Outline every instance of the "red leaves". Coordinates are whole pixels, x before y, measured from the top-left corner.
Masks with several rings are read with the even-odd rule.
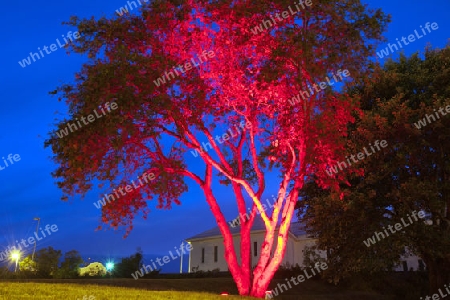
[[[199,185],[205,192],[214,215],[223,228],[226,223],[212,192],[214,174],[219,173],[226,177],[218,183],[234,185],[235,191],[240,188],[257,203],[265,189],[265,173],[271,170],[278,172],[282,181],[275,183],[286,196],[301,188],[305,177],[316,175],[321,186],[339,189],[339,183],[346,181],[342,172],[332,178],[326,174],[327,168],[345,156],[346,125],[353,120],[354,104],[349,97],[330,90],[311,92],[312,86],[330,73],[344,66],[356,77],[359,69],[364,69],[364,44],[357,38],[341,39],[339,43],[331,43],[326,39],[334,39],[351,18],[361,14],[356,5],[345,9],[336,2],[311,8],[306,22],[304,14],[297,14],[287,21],[276,25],[276,33],[253,34],[249,28],[283,8],[280,3],[241,1],[199,1],[191,0],[176,4],[170,1],[153,1],[144,11],[144,17],[130,15],[109,21],[85,21],[78,24],[93,34],[80,41],[83,49],[95,58],[83,67],[74,86],[67,86],[63,89],[74,118],[100,107],[112,99],[117,99],[119,110],[92,123],[64,139],[50,141],[60,167],[55,174],[64,181],[60,184],[66,194],[87,193],[94,180],[109,182],[106,193],[112,193],[130,184],[131,180],[144,171],[154,172],[156,179],[117,198],[102,209],[102,221],[113,227],[126,226],[129,233],[136,215],[150,212],[146,205],[154,198],[156,208],[169,209],[173,203],[179,205],[181,195],[187,191],[186,177]],[[290,105],[288,99],[303,91],[309,91],[310,95],[303,97],[298,105]],[[203,152],[193,161],[189,152],[194,149]],[[236,126],[242,129],[235,136],[227,130]],[[201,60],[203,54],[213,52],[215,57]],[[284,250],[279,248],[280,255],[271,268],[280,262]],[[164,78],[165,84],[155,85],[157,78]],[[293,214],[290,210],[283,218],[288,219]],[[193,62],[189,71],[186,62]],[[375,29],[364,33],[370,36]],[[239,127],[242,122],[250,127]],[[227,131],[233,136],[224,137]],[[224,138],[221,143],[215,136]]]

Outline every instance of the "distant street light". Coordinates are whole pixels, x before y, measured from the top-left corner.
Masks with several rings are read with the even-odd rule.
[[[110,262],[108,262],[107,261],[106,266],[107,271],[111,272],[114,268],[114,263]]]
[[[37,235],[40,222],[40,218],[38,217],[36,217],[33,219],[38,221],[36,229],[36,237]],[[32,259],[30,260],[34,261],[34,258],[36,249],[36,245],[37,239],[35,239],[34,247],[32,257]]]
[[[11,253],[11,258],[16,261],[15,266],[15,271],[13,272],[17,272],[18,262],[18,261],[20,257],[20,253],[19,251],[15,251]]]

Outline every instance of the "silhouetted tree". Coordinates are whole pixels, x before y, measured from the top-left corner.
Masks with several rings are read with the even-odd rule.
[[[62,278],[74,278],[78,277],[79,270],[80,266],[83,262],[83,260],[81,256],[78,251],[74,250],[73,250],[66,252],[64,256],[64,260],[55,275],[55,277]]]
[[[59,261],[62,255],[61,250],[55,250],[50,246],[47,248],[41,249],[37,251],[35,259],[37,267],[37,274],[41,277],[49,277],[55,274],[58,269]]]
[[[120,263],[116,264],[113,271],[113,275],[116,277],[124,278],[128,278],[132,277],[131,274],[137,271],[142,266],[143,256],[142,252],[139,248],[137,252],[129,257],[123,258],[122,259]]]

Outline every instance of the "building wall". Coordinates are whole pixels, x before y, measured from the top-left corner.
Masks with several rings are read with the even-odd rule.
[[[193,268],[199,268],[196,270],[206,271],[216,269],[220,269],[220,271],[227,271],[228,267],[225,261],[224,256],[224,248],[223,241],[222,237],[216,237],[197,241],[191,241],[192,249],[190,252],[190,268],[189,272],[193,272]],[[217,262],[214,261],[214,247],[217,247]],[[202,249],[204,249],[204,262],[202,262]]]
[[[206,271],[216,269],[218,268],[221,271],[228,271],[228,266],[224,257],[224,251],[223,238],[220,236],[191,242],[193,247],[191,252],[190,263],[191,270],[188,272],[193,272],[192,268],[198,266],[198,270]],[[294,238],[290,236],[287,243],[285,255],[282,261],[282,265],[287,266],[304,265],[305,248],[315,245],[317,239],[312,239],[305,236]],[[264,240],[264,232],[255,232],[251,234],[251,265],[255,267],[260,257],[261,246]],[[404,271],[405,266],[403,261],[406,261],[407,265],[406,265],[408,272],[411,268],[416,272],[419,268],[419,257],[415,255],[408,255],[402,258],[402,262],[393,270],[398,271]],[[236,254],[239,262],[241,257],[240,252],[240,236],[238,235],[233,236],[234,246],[237,252]],[[214,247],[218,246],[218,261],[214,263]],[[201,262],[202,248],[205,248],[205,259],[204,263]],[[326,251],[319,251],[318,254],[325,259],[326,256]],[[254,242],[257,243],[256,257],[254,254]],[[273,255],[274,249],[272,249],[272,257]]]
[[[315,239],[307,238],[305,235],[304,237],[300,237],[298,241],[295,244],[295,256],[296,254],[295,262],[300,266],[304,266],[305,250],[306,247],[310,247],[315,245],[316,241]]]
[[[222,271],[228,271],[228,266],[225,260],[224,253],[223,237],[215,237],[206,239],[191,241],[193,248],[190,255],[190,272],[192,272],[194,268],[198,267],[198,270],[206,271],[219,268]],[[314,239],[306,239],[298,241],[292,236],[290,236],[287,243],[285,255],[282,261],[282,265],[290,265],[292,266],[296,264],[303,265],[303,251],[305,246],[314,244]],[[260,257],[261,246],[264,240],[265,232],[253,232],[251,235],[251,265],[255,267]],[[233,238],[234,245],[238,261],[240,264],[240,235],[235,235]],[[218,261],[214,262],[214,247],[217,246],[218,252]],[[204,263],[202,263],[202,249],[204,249]],[[254,250],[254,244],[256,241],[256,257]],[[274,249],[272,249],[272,254],[273,256]]]

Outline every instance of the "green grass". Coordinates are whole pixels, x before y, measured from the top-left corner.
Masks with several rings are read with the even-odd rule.
[[[181,299],[185,300],[234,299],[256,299],[248,297],[239,297],[235,284],[231,278],[217,278],[153,279],[119,279],[115,278],[91,279],[13,279],[0,283],[0,300],[19,299],[54,299],[71,300],[82,299],[85,294],[89,300],[89,296],[94,296],[95,300],[104,299],[152,299],[156,300],[169,299],[174,300]],[[361,300],[388,300],[413,299],[408,298],[383,295],[372,289],[359,290],[331,285],[319,280],[312,279],[295,286],[279,295],[273,300]],[[278,283],[287,283],[282,279],[274,279],[268,289],[274,289]],[[232,295],[225,298],[219,294],[224,291]]]
[[[12,282],[2,282],[0,285],[0,300],[30,299],[31,300],[53,299],[58,300],[69,300],[82,299],[86,295],[86,299],[93,295],[90,299],[100,300],[131,299],[174,300],[224,300],[223,296],[215,294],[194,292],[178,291],[151,291],[139,289],[94,285],[86,285],[59,283],[60,284],[50,283],[34,283],[28,282],[24,283]],[[228,296],[227,299],[247,299],[251,299],[246,297],[232,296]]]
[[[89,279],[81,278],[79,279],[12,279],[7,281],[11,282],[50,283],[58,284],[62,283],[67,284],[75,284],[84,286],[89,285],[95,285],[130,288],[157,291],[175,291],[198,292],[204,292],[217,295],[224,291],[230,294],[238,295],[237,287],[232,278],[202,278],[180,279],[139,279],[139,280],[120,278],[104,278],[100,279],[90,278]]]

